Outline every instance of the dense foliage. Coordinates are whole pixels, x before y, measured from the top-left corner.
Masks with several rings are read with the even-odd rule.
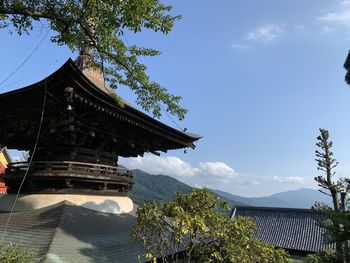
[[[319,224],[326,229],[328,234],[329,242],[336,244],[336,252],[332,253],[328,251],[324,251],[314,256],[314,258],[311,257],[307,260],[319,260],[313,262],[329,262],[350,263],[350,215],[348,203],[348,195],[350,191],[350,178],[342,178],[335,181],[334,178],[335,173],[334,168],[339,164],[333,157],[332,148],[333,144],[329,137],[329,132],[324,129],[320,129],[320,134],[317,138],[316,163],[317,161],[318,170],[324,171],[324,175],[315,177],[315,180],[322,189],[320,191],[325,194],[330,196],[332,200],[333,208],[317,202],[314,208],[325,213],[328,218],[329,219]]]
[[[138,224],[132,235],[143,244],[146,252],[145,257],[151,261],[156,262],[156,258],[161,259],[162,262],[179,262],[180,257],[185,262],[268,262],[275,263],[291,262],[285,251],[268,245],[261,241],[257,241],[252,238],[254,228],[254,224],[252,220],[248,218],[239,217],[232,219],[225,214],[219,211],[225,207],[226,203],[221,201],[216,195],[206,189],[201,190],[196,189],[188,194],[178,194],[175,200],[164,204],[152,203],[140,206],[137,213],[138,217]]]
[[[304,261],[306,263],[337,263],[336,254],[332,249],[325,249],[325,250],[318,253],[314,254],[307,255],[307,256]]]
[[[0,262],[3,263],[32,263],[37,262],[35,259],[35,254],[32,252],[26,249],[20,247],[11,243],[8,246],[0,245]]]
[[[173,22],[181,18],[170,14],[172,7],[163,4],[158,0],[124,0],[120,1],[112,0],[52,0],[48,1],[40,0],[15,1],[11,0],[0,0],[0,28],[21,34],[30,32],[37,23],[33,21],[47,21],[49,29],[58,33],[50,39],[59,45],[66,45],[73,51],[89,50],[93,65],[104,68],[105,77],[109,82],[111,87],[116,88],[122,86],[128,86],[137,96],[137,103],[145,110],[151,112],[158,118],[161,114],[162,103],[166,106],[166,110],[180,119],[184,118],[186,110],[179,106],[181,97],[170,94],[165,88],[150,80],[146,72],[146,66],[139,62],[139,57],[146,56],[155,56],[161,53],[157,50],[134,45],[128,46],[124,34],[129,33],[138,33],[145,29],[166,34],[172,30]]]

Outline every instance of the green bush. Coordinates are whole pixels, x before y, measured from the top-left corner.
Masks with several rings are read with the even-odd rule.
[[[35,253],[19,246],[11,243],[8,246],[0,245],[0,262],[3,263],[32,263],[36,262],[35,259]]]
[[[142,205],[138,207],[137,216],[138,224],[133,233],[134,237],[143,244],[145,251],[145,258],[152,262],[174,263],[183,262],[234,263],[290,263],[292,262],[288,254],[283,249],[276,249],[272,246],[261,241],[257,241],[252,237],[255,225],[252,219],[245,217],[235,217],[233,220],[224,213],[219,211],[224,209],[228,206],[215,195],[207,189],[195,189],[187,194],[177,194],[176,199],[164,204],[152,203]]]
[[[336,252],[328,248],[316,254],[308,254],[304,261],[306,263],[337,263]]]

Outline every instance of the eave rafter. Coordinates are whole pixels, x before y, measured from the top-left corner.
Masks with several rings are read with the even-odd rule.
[[[45,110],[46,123],[49,128],[48,132],[43,130],[43,134],[65,134],[73,131],[82,136],[87,136],[100,133],[105,137],[109,137],[109,142],[113,145],[121,144],[118,149],[125,148],[122,157],[130,153],[141,155],[145,152],[156,152],[189,147],[194,148],[193,142],[199,139],[201,136],[194,136],[174,129],[150,117],[125,103],[124,107],[120,107],[113,97],[102,91],[91,82],[75,65],[72,60],[68,60],[62,67],[44,80],[25,88],[3,94],[0,94],[0,102],[4,102],[0,107],[0,119],[9,121],[8,115],[6,115],[2,112],[10,112],[12,120],[23,118],[25,115],[27,120],[33,124],[37,121],[41,111],[41,99],[45,86],[48,97],[48,105]],[[69,113],[66,106],[74,103],[75,109],[71,112],[73,120],[71,124],[65,119]],[[67,88],[71,88],[71,94],[70,101],[67,101]],[[123,140],[133,142],[134,147],[123,143]],[[14,111],[13,103],[17,103],[17,107]],[[117,152],[117,147],[112,145],[113,150]],[[15,100],[20,97],[22,104]],[[99,123],[94,123],[94,117]],[[34,101],[36,106],[32,108]]]

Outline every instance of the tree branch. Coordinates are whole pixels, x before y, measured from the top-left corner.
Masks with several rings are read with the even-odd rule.
[[[0,14],[11,15],[17,15],[28,16],[34,18],[41,18],[53,20],[56,20],[64,24],[70,24],[74,22],[79,23],[81,22],[77,20],[64,20],[63,18],[56,16],[54,16],[44,12],[27,10],[23,9],[18,10],[16,9],[8,9],[0,7]]]

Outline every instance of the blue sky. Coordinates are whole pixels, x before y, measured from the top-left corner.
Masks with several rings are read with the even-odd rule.
[[[343,64],[350,46],[350,1],[320,0],[295,0],[291,1],[271,0],[240,0],[204,1],[194,0],[190,1],[171,1],[175,14],[183,14],[183,19],[175,24],[174,30],[167,36],[148,32],[137,35],[127,34],[128,43],[158,48],[163,54],[158,57],[146,60],[151,78],[184,98],[183,104],[189,111],[186,119],[178,125],[203,136],[194,151],[190,150],[185,154],[181,151],[173,151],[159,158],[151,155],[141,159],[122,160],[122,163],[132,168],[140,168],[149,172],[168,174],[194,186],[206,186],[246,196],[260,196],[303,187],[317,187],[312,178],[319,174],[314,159],[315,144],[319,127],[328,129],[333,139],[335,156],[340,163],[336,173],[342,176],[350,176],[350,88],[345,85]],[[55,46],[47,38],[37,51],[19,71],[0,87],[0,92],[14,89],[37,81],[50,74],[70,57],[77,57],[65,47]],[[0,82],[22,62],[44,36],[45,31],[37,28],[30,37],[10,35],[4,30],[0,32]],[[131,102],[135,97],[122,88],[119,93]],[[165,114],[160,120],[174,126]],[[16,81],[31,75],[23,81]]]

